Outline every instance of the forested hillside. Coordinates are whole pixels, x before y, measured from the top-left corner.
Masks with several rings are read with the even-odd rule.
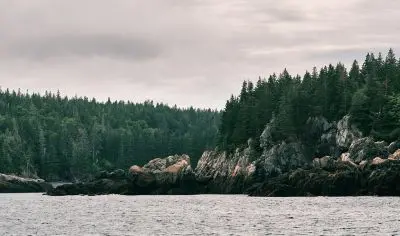
[[[319,70],[315,68],[310,72],[306,72],[302,77],[298,75],[294,76],[290,75],[286,69],[278,76],[274,74],[267,79],[259,79],[255,85],[249,81],[244,81],[239,97],[232,96],[227,102],[223,112],[218,141],[219,149],[232,152],[235,148],[245,147],[250,137],[252,141],[251,146],[256,150],[260,150],[260,136],[268,122],[270,129],[270,142],[291,141],[302,139],[307,143],[313,137],[304,137],[307,120],[311,117],[323,116],[330,121],[337,121],[347,114],[351,115],[351,122],[357,126],[365,135],[369,135],[381,140],[394,140],[400,138],[400,60],[397,60],[391,49],[384,58],[380,53],[377,57],[371,53],[367,54],[365,60],[361,65],[355,60],[349,71],[341,64],[325,66]]]
[[[162,104],[154,104],[150,101],[140,104],[107,101],[103,104],[87,98],[72,98],[62,97],[58,94],[47,93],[43,96],[36,94],[32,95],[6,90],[0,92],[0,172],[27,175],[36,175],[49,180],[70,180],[83,177],[104,169],[126,168],[133,164],[143,164],[156,157],[164,157],[171,154],[186,153],[190,155],[194,164],[205,149],[214,147],[220,118],[218,112],[208,110],[184,109],[172,108]]]

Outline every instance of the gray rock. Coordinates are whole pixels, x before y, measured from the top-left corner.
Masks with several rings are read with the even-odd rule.
[[[275,118],[273,117],[267,124],[264,129],[260,137],[260,147],[264,149],[268,149],[269,148],[273,145],[273,141],[272,136],[273,130],[272,126],[273,127],[275,122]]]
[[[334,167],[335,165],[335,161],[332,157],[328,156],[324,156],[326,157],[319,158],[315,158],[313,161],[313,166],[314,168],[329,169]]]
[[[9,175],[3,174],[0,173],[0,193],[17,193],[38,192],[46,192],[47,190],[52,188],[51,184],[47,183],[42,179],[38,178],[25,178],[13,175]]]
[[[197,165],[195,170],[196,180],[199,182],[206,184],[207,188],[206,193],[243,193],[245,187],[251,180],[256,169],[255,167],[255,163],[250,160],[258,158],[254,155],[254,151],[249,146],[243,150],[237,149],[234,154],[229,155],[225,152],[209,151],[204,152]],[[206,183],[205,180],[209,180]]]
[[[175,184],[178,181],[188,175],[194,174],[190,165],[190,160],[189,156],[185,155],[176,155],[163,158],[157,158],[150,161],[141,168],[137,166],[132,166],[130,169],[131,175],[136,176],[136,181],[140,182],[140,183],[144,182],[153,181],[153,176],[157,185]],[[143,178],[143,181],[140,179]]]
[[[237,150],[233,156],[227,156],[226,152],[207,151],[203,153],[203,154],[199,161],[195,170],[196,176],[199,179],[207,177],[211,177],[215,179],[220,178],[228,178],[235,177],[241,175],[246,177],[251,175],[254,170],[254,165],[250,161],[250,152],[249,148],[244,149],[246,150],[241,151]]]
[[[389,150],[387,151],[391,154],[395,153],[399,148],[400,150],[400,141],[395,141],[391,143],[390,143],[387,149]]]
[[[317,116],[319,117],[310,117],[307,121],[308,133],[315,134],[319,135],[319,136],[323,133],[325,133],[331,129],[334,128],[334,124],[328,122],[326,118],[321,116]]]
[[[306,158],[303,153],[303,146],[299,143],[288,143],[282,142],[281,144],[275,145],[270,149],[265,150],[260,158],[264,168],[266,175],[278,174],[297,168],[302,167],[311,163]]]
[[[349,148],[350,158],[350,159],[354,160],[355,163],[359,163],[364,160],[371,160],[377,156],[381,156],[386,157],[388,154],[384,142],[374,142],[374,140],[370,137],[366,137],[364,138],[358,139],[352,142],[352,143]]]
[[[348,149],[352,143],[356,140],[361,138],[362,136],[362,132],[358,130],[355,126],[350,124],[350,116],[344,116],[337,124],[336,140],[336,144],[339,148]]]

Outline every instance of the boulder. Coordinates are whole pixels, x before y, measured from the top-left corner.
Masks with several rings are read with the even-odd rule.
[[[395,141],[391,143],[387,146],[389,147],[387,148],[389,153],[392,154],[396,152],[396,151],[400,149],[400,141]]]
[[[350,153],[342,153],[339,158],[339,161],[343,163],[345,163],[349,165],[354,167],[358,167],[357,164],[356,165],[350,157]]]
[[[387,159],[384,159],[380,157],[376,157],[372,160],[371,164],[374,165],[379,165],[384,163],[388,161]]]
[[[350,159],[350,153],[342,153],[340,157],[340,161],[345,162],[353,161]]]
[[[388,159],[391,160],[395,161],[399,161],[400,159],[400,149],[398,149],[398,150],[393,153],[394,154],[389,155]]]
[[[165,158],[157,158],[150,161],[142,167],[137,166],[133,166],[130,168],[131,178],[134,184],[142,188],[148,188],[151,193],[152,191],[157,194],[165,194],[171,189],[179,186],[184,179],[191,179],[194,175],[194,174],[190,165],[190,160],[189,156],[185,155],[176,155],[172,156],[169,156]]]
[[[129,168],[129,173],[133,175],[140,174],[144,172],[144,171],[140,166],[134,165]]]
[[[320,158],[316,158],[313,160],[313,164],[314,168],[319,168],[326,169],[333,168],[335,165],[335,163],[333,159],[329,156],[327,156]]]

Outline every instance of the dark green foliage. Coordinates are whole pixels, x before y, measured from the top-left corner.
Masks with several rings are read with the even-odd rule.
[[[307,72],[303,77],[290,75],[286,69],[278,76],[273,75],[267,80],[259,79],[255,87],[248,81],[244,82],[240,95],[229,100],[222,115],[218,145],[223,150],[232,151],[236,148],[241,148],[245,147],[249,138],[255,141],[254,148],[259,151],[259,138],[266,124],[274,117],[274,121],[269,123],[271,134],[271,142],[292,141],[300,138],[307,143],[311,137],[304,137],[307,130],[306,122],[309,117],[323,116],[330,121],[337,121],[347,114],[351,115],[352,122],[357,125],[364,135],[371,135],[376,138],[388,141],[399,138],[400,130],[400,64],[390,48],[385,60],[380,53],[377,59],[372,53],[367,55],[361,69],[356,60],[348,73],[343,64],[331,65],[321,68],[318,73],[315,67],[311,73]]]
[[[36,175],[51,180],[64,180],[84,177],[103,169],[127,168],[131,165],[136,164],[141,165],[156,157],[164,157],[169,155],[186,153],[191,156],[192,165],[195,165],[205,149],[214,148],[220,117],[219,112],[208,110],[172,108],[162,104],[154,104],[150,101],[140,104],[107,101],[106,103],[100,103],[86,98],[63,98],[58,94],[46,93],[45,97],[37,94],[30,95],[7,91],[0,91],[0,172],[28,175]]]

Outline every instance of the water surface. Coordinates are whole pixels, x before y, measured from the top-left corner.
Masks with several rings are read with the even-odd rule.
[[[322,197],[300,198],[253,198],[241,195],[206,195],[184,196],[123,196],[117,195],[95,196],[75,196],[53,197],[37,194],[0,194],[0,235],[367,235],[400,235],[400,198],[380,197],[346,197],[332,198]]]

